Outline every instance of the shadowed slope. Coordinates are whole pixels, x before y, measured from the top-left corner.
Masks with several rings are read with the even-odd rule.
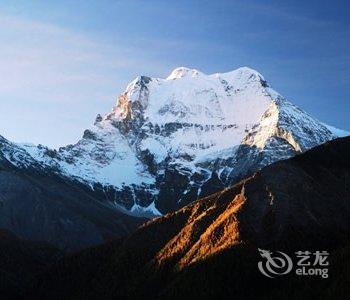
[[[6,228],[21,238],[32,240],[46,241],[62,249],[70,251],[81,249],[101,243],[109,239],[127,235],[147,219],[129,216],[119,210],[109,202],[103,201],[108,195],[102,195],[81,183],[57,174],[51,170],[44,169],[38,164],[33,163],[27,167],[19,167],[7,160],[4,148],[7,144],[5,140],[0,138],[0,228]],[[14,153],[24,164],[26,157],[18,149],[14,149]]]
[[[150,298],[207,297],[229,297],[244,298],[257,297],[271,299],[271,295],[292,298],[304,295],[319,297],[324,289],[334,289],[331,284],[342,284],[342,280],[336,275],[341,265],[337,259],[339,252],[334,252],[333,279],[321,281],[310,278],[298,278],[291,276],[276,281],[265,279],[256,268],[259,257],[257,247],[291,253],[298,250],[321,250],[336,251],[348,243],[350,234],[350,138],[344,138],[327,143],[294,158],[273,164],[236,185],[223,191],[189,205],[180,210],[149,222],[128,238],[93,249],[89,249],[64,261],[48,272],[38,283],[40,297],[59,297],[69,296],[109,298],[118,297],[137,297],[146,296]]]
[[[0,294],[2,299],[8,297],[16,295],[19,296],[23,291],[23,286],[31,283],[36,275],[41,272],[50,264],[56,261],[63,256],[63,253],[49,244],[42,242],[33,242],[19,239],[11,233],[5,230],[0,230]]]

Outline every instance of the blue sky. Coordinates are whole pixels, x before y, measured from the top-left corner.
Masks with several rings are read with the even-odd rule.
[[[207,73],[228,71],[241,66],[249,66],[261,72],[274,88],[290,100],[320,120],[343,129],[350,130],[349,110],[350,106],[350,1],[312,1],[261,1],[257,0],[205,1],[158,1],[154,0],[134,1],[7,1],[0,2],[0,134],[14,141],[40,143],[54,147],[77,141],[84,129],[91,125],[97,113],[106,113],[113,107],[117,96],[134,77],[141,74],[160,77],[165,77],[177,66],[193,67]]]

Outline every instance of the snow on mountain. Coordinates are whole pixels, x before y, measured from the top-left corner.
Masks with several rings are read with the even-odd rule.
[[[198,77],[202,73],[195,69],[191,69],[184,67],[179,67],[175,69],[174,69],[171,73],[167,78],[167,80],[177,79],[182,78],[186,76],[194,77]]]
[[[139,77],[128,87],[125,94],[120,97],[112,115],[108,115],[107,119],[117,122],[136,119],[142,119],[142,128],[148,132],[147,137],[143,138],[139,146],[141,150],[148,150],[154,155],[157,162],[161,162],[168,156],[179,158],[177,162],[181,163],[181,157],[186,156],[184,165],[188,167],[188,157],[195,165],[195,160],[210,153],[239,144],[247,132],[265,111],[271,100],[265,91],[261,88],[261,84],[264,80],[260,74],[247,68],[242,68],[232,72],[207,76],[195,70],[180,68],[174,70],[166,80]]]
[[[350,132],[340,129],[337,128],[326,124],[322,124],[335,135],[339,137],[345,137],[350,135]]]
[[[230,72],[207,75],[195,69],[181,67],[176,69],[165,79],[140,76],[131,82],[120,96],[113,110],[104,116],[98,115],[93,126],[84,132],[83,138],[76,144],[67,146],[55,151],[42,146],[36,147],[26,145],[22,147],[32,157],[44,165],[89,184],[95,189],[99,188],[108,193],[108,199],[124,207],[132,212],[157,214],[172,210],[200,196],[204,196],[234,182],[243,176],[277,160],[284,159],[336,137],[340,133],[313,118],[289,102],[270,87],[262,75],[256,71],[245,67]]]
[[[1,135],[0,138],[0,163],[1,161],[5,162],[10,163],[17,167],[22,168],[26,168],[29,166],[33,166],[38,165],[38,161],[35,159],[22,147],[24,145],[18,145],[9,141],[3,137]]]

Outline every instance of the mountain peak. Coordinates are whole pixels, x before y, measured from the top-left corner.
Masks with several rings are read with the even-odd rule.
[[[222,188],[272,162],[290,157],[331,139],[336,136],[322,124],[290,103],[270,87],[260,73],[248,67],[241,67],[229,72],[206,75],[195,69],[181,67],[175,69],[167,79],[139,76],[133,80],[119,97],[111,113],[96,118],[95,126],[85,132],[83,138],[76,144],[53,153],[47,150],[31,147],[24,147],[28,154],[28,165],[34,158],[50,167],[58,165],[61,172],[92,186],[110,187],[114,194],[113,199],[125,209],[138,214],[142,210],[148,214],[154,206],[160,213],[165,213],[182,205],[194,198],[207,195],[213,191],[213,186]],[[9,161],[23,162],[24,154],[19,156],[8,150]]]
[[[259,73],[257,74],[261,75],[258,71],[250,67],[246,66],[241,66],[243,67],[240,67],[232,71],[234,71],[243,73]]]
[[[166,79],[169,80],[178,79],[184,77],[190,76],[191,77],[196,77],[201,74],[202,74],[201,72],[195,69],[191,69],[186,67],[178,67],[177,69],[176,67]]]

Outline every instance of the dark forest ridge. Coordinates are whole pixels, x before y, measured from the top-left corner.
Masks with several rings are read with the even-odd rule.
[[[342,284],[346,277],[342,277],[343,263],[349,265],[350,253],[346,248],[350,235],[350,138],[342,138],[326,143],[293,158],[272,164],[232,187],[188,205],[180,210],[148,222],[129,237],[93,249],[89,249],[62,261],[40,278],[38,296],[51,299],[73,295],[111,299],[129,297],[173,298],[182,296],[191,297],[223,297],[234,296],[238,298],[253,297],[259,288],[259,296],[268,299],[274,295],[293,298],[300,294],[318,297],[321,293],[336,292],[337,285]],[[332,275],[330,281],[300,280],[288,276],[286,280],[268,281],[257,271],[258,247],[275,250],[294,251],[301,249],[326,249],[332,253]],[[339,262],[339,256],[342,251],[348,255]],[[254,281],[254,288],[250,285]]]

